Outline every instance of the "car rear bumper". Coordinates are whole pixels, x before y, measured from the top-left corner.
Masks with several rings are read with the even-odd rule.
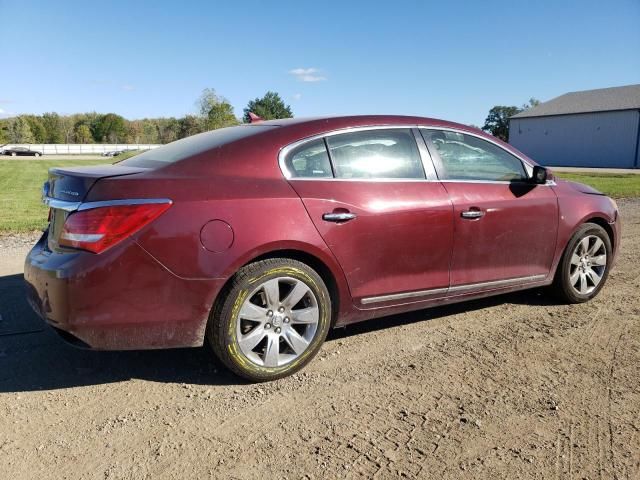
[[[224,281],[220,279],[190,280],[175,276],[131,239],[99,255],[86,252],[56,253],[47,248],[46,232],[26,257],[24,273],[28,300],[33,309],[55,329],[66,333],[67,339],[76,339],[75,344],[96,349],[117,350],[185,347],[202,345],[211,306]]]

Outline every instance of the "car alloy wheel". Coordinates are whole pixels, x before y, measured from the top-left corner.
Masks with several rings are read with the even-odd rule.
[[[331,324],[332,312],[331,298],[323,280],[314,269],[299,261],[286,258],[272,258],[248,264],[238,272],[220,294],[212,311],[207,330],[207,338],[216,356],[229,368],[237,374],[252,381],[269,381],[289,375],[303,367],[316,355],[325,339]]]
[[[238,314],[236,334],[241,351],[247,358],[258,365],[268,367],[279,367],[296,359],[307,350],[316,333],[319,319],[319,311],[316,297],[310,287],[301,280],[289,277],[276,277],[263,283],[247,296]]]
[[[597,287],[603,278],[607,265],[607,254],[604,242],[598,236],[592,235],[584,237],[575,247],[571,256],[569,274],[569,283],[576,292],[581,295],[587,295],[593,292]]]
[[[599,225],[592,223],[585,223],[578,228],[568,243],[558,266],[552,287],[553,292],[560,300],[572,303],[581,303],[589,300],[598,294],[606,282],[612,251],[611,240],[608,233]]]

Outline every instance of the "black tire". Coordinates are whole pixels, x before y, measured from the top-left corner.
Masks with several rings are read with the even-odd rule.
[[[320,276],[306,264],[292,259],[282,258],[274,258],[260,261],[245,266],[235,275],[221,294],[212,311],[207,328],[207,339],[217,358],[232,371],[243,378],[256,382],[270,381],[290,375],[302,368],[313,359],[323,344],[331,324],[331,299],[326,286]],[[240,347],[237,331],[240,310],[250,294],[266,282],[273,279],[287,277],[303,282],[314,295],[318,311],[317,327],[307,347],[298,357],[286,364],[274,367],[261,366],[245,355]]]
[[[573,304],[578,303],[582,303],[590,300],[598,294],[606,282],[609,272],[612,256],[612,250],[611,241],[606,231],[599,225],[592,223],[585,223],[576,231],[569,241],[558,266],[554,280],[551,288],[554,295],[562,301]],[[599,238],[603,242],[606,253],[606,264],[600,281],[589,293],[581,294],[572,284],[570,279],[572,272],[572,266],[571,261],[573,252],[581,241],[585,238],[590,236],[594,236]]]

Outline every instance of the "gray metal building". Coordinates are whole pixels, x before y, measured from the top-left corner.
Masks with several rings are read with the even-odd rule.
[[[567,93],[530,109],[524,111],[510,118],[509,143],[542,165],[558,166],[629,168],[640,168],[640,84],[625,86]]]

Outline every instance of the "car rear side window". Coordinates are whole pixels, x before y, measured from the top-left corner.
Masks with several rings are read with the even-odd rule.
[[[326,137],[328,144],[336,178],[347,179],[425,179],[425,175],[421,160],[414,136],[410,129],[374,129],[356,132],[340,134]]]
[[[528,179],[522,161],[505,150],[490,142],[474,136],[452,131],[420,129],[429,148],[435,149],[441,161],[438,170],[438,177],[443,180],[503,181],[516,181]]]
[[[288,170],[292,178],[332,178],[333,174],[327,150],[323,139],[319,139],[301,145],[294,149],[287,155],[285,163]]]

